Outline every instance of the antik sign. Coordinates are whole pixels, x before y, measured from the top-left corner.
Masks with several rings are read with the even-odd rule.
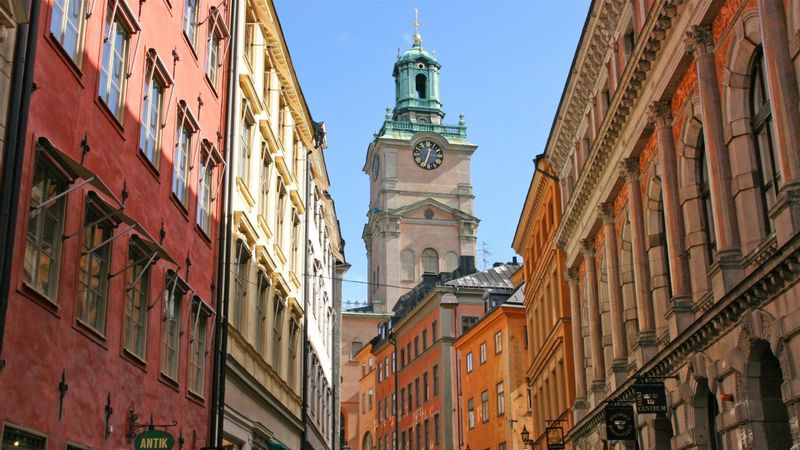
[[[174,439],[168,432],[157,430],[148,430],[136,436],[134,440],[134,450],[141,450],[145,449],[149,450],[172,450],[174,443]]]

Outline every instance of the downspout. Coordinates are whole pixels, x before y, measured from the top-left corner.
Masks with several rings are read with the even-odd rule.
[[[305,224],[303,249],[305,249],[304,254],[304,286],[303,295],[304,299],[303,326],[303,348],[302,381],[303,385],[302,392],[302,420],[303,428],[302,433],[301,448],[306,448],[308,429],[307,409],[308,403],[308,379],[307,375],[308,371],[309,345],[308,337],[309,317],[308,305],[309,303],[309,251],[311,250],[308,245],[309,237],[309,219],[310,215],[308,209],[310,202],[310,175],[312,150],[306,151],[305,166],[306,166],[304,183],[305,187]]]
[[[393,405],[394,415],[394,429],[393,448],[396,448],[398,439],[400,435],[399,430],[399,421],[398,406],[399,400],[398,380],[399,364],[397,361],[397,339],[392,329],[390,336],[390,341],[392,342],[394,354],[393,353],[394,391],[394,396],[395,400]]]
[[[25,150],[29,109],[33,88],[34,67],[40,11],[40,0],[31,0],[29,25],[18,25],[14,53],[14,61],[12,71],[12,85],[10,96],[5,150],[3,154],[2,179],[0,187],[0,265],[0,372],[6,364],[3,358],[3,342],[8,303],[11,286],[11,275],[22,170]]]
[[[227,162],[224,167],[223,176],[224,193],[219,232],[219,255],[217,263],[217,325],[215,329],[215,352],[213,373],[209,443],[221,448],[223,439],[228,323],[227,316],[230,286],[230,270],[232,229],[231,210],[233,188],[230,159],[233,152],[232,144],[234,140],[234,118],[238,115],[235,100],[237,81],[236,75],[238,55],[238,0],[231,0],[231,18],[230,47],[228,64],[227,109],[225,131],[225,157]]]

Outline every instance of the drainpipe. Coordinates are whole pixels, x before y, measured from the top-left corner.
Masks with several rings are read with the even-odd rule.
[[[308,380],[308,361],[310,348],[310,344],[308,338],[309,316],[308,306],[309,304],[309,253],[312,249],[308,246],[309,236],[309,219],[310,215],[308,209],[310,202],[310,180],[311,160],[312,150],[307,150],[305,161],[305,178],[304,182],[305,188],[305,224],[303,249],[305,249],[304,254],[304,290],[303,295],[304,299],[303,326],[303,348],[302,379],[302,420],[303,428],[302,433],[301,448],[306,448],[308,429],[308,413],[307,409],[308,405],[308,388],[307,384]]]
[[[237,115],[236,99],[238,42],[238,0],[231,0],[231,18],[230,47],[228,64],[227,97],[227,112],[225,136],[225,152],[226,162],[222,176],[224,189],[223,201],[219,231],[219,252],[217,264],[217,324],[215,328],[214,345],[215,349],[209,434],[209,444],[221,448],[223,439],[228,324],[227,316],[230,287],[230,270],[232,230],[232,216],[231,207],[232,203],[233,181],[230,162],[233,151],[232,145],[235,133],[234,119]]]
[[[393,358],[394,386],[394,391],[395,399],[393,407],[394,413],[394,423],[395,435],[393,441],[395,444],[400,435],[399,430],[399,422],[398,405],[399,401],[398,380],[399,364],[397,361],[397,339],[393,329],[392,329],[389,336],[390,342],[392,342],[394,354]]]
[[[14,241],[20,192],[22,165],[24,159],[30,101],[33,91],[34,63],[35,59],[40,11],[40,0],[32,0],[30,6],[29,25],[18,25],[15,44],[8,118],[5,150],[3,154],[2,177],[0,188],[0,259],[0,372],[6,364],[3,358],[3,342],[8,303],[11,286],[11,273],[13,262]]]

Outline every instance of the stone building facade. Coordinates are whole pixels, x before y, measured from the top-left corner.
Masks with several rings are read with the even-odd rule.
[[[634,379],[663,377],[668,395],[667,415],[638,414],[635,428],[640,448],[800,448],[798,356],[800,250],[798,190],[800,186],[800,118],[798,88],[800,3],[780,0],[660,1],[599,0],[593,2],[544,154],[560,180],[564,209],[553,240],[565,254],[571,300],[581,318],[574,353],[586,357],[575,365],[574,425],[567,438],[578,448],[589,449],[608,444],[604,424],[604,401],[631,401]]]
[[[584,356],[574,354],[573,341],[580,339],[580,317],[573,315],[565,276],[564,255],[555,245],[552,239],[561,220],[561,198],[558,183],[553,174],[553,167],[544,159],[538,158],[534,161],[535,171],[525,201],[512,245],[515,251],[523,256],[524,264],[520,271],[524,281],[524,301],[527,339],[530,344],[526,348],[528,358],[526,367],[532,420],[520,421],[518,432],[525,424],[535,445],[544,445],[546,428],[553,422],[567,432],[573,424],[572,406],[575,399],[575,385],[583,380],[574,378],[574,366],[584,364]],[[514,438],[519,441],[522,437],[518,434]]]
[[[237,114],[232,118],[235,137],[231,144],[230,279],[228,286],[228,319],[224,425],[225,443],[239,449],[286,448],[298,450],[304,447],[304,438],[312,434],[318,448],[330,448],[334,424],[325,418],[333,414],[332,326],[336,323],[332,315],[335,268],[345,261],[333,202],[327,194],[328,182],[324,157],[324,126],[313,121],[295,73],[273,2],[238,1],[237,19],[241,25],[232,47],[237,85],[231,101]]]

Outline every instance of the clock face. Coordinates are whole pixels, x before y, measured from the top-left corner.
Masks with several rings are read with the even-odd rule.
[[[414,147],[413,154],[414,160],[418,166],[424,169],[431,170],[435,169],[440,166],[443,160],[443,150],[436,144],[429,141],[421,141]]]
[[[375,156],[373,160],[373,179],[377,179],[379,171],[379,168],[380,164],[378,156]]]

